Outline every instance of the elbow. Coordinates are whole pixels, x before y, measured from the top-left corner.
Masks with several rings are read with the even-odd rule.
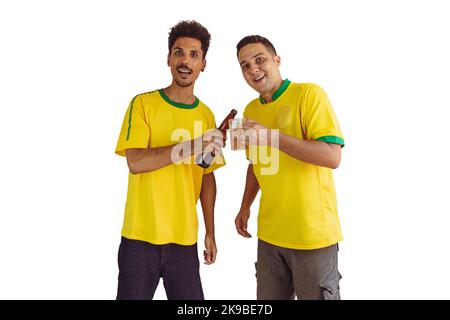
[[[341,159],[339,158],[341,157],[332,157],[328,162],[326,166],[327,167],[331,169],[337,169],[339,167]]]
[[[331,161],[330,168],[333,169],[337,169],[339,167],[340,163],[340,158],[338,159],[333,159],[333,161]]]
[[[129,172],[133,175],[135,175],[141,173],[139,170],[132,165],[129,165]]]
[[[138,162],[128,162],[129,172],[133,175],[135,175],[150,172],[156,170],[153,168],[145,167],[144,164],[142,164]]]
[[[331,151],[328,155],[327,167],[332,169],[336,169],[339,167],[341,159],[341,146],[339,145],[334,145],[331,147],[333,147]]]
[[[136,164],[136,162],[132,161],[131,160],[127,158],[127,165],[128,163],[129,172],[133,175],[139,174],[142,173],[142,172]]]
[[[331,169],[337,169],[339,166],[339,162],[334,162],[336,163],[331,163],[328,167]]]
[[[131,173],[129,174],[136,175],[141,173],[141,172],[134,170],[130,168],[129,172]]]
[[[144,164],[142,160],[142,149],[129,149],[126,154],[127,166],[128,164],[129,172],[133,175],[135,175],[140,174],[146,172]]]

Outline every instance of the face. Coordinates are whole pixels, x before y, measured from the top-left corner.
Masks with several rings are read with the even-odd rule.
[[[241,48],[238,55],[238,60],[240,64],[243,76],[248,84],[259,93],[262,94],[274,91],[281,80],[281,77],[279,69],[280,61],[280,57],[271,53],[262,43],[254,43],[252,44],[248,44]]]
[[[203,71],[206,65],[206,61],[203,57],[201,46],[201,41],[196,39],[185,37],[180,37],[175,42],[168,57],[168,66],[170,67],[173,78],[177,85],[181,87],[188,87],[193,85],[198,77],[200,72]]]

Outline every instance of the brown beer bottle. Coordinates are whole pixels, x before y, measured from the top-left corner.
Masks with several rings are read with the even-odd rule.
[[[198,155],[195,162],[200,166],[203,168],[208,168],[212,162],[215,156],[214,152],[209,152],[205,154],[206,155],[198,154]],[[229,120],[234,119],[237,114],[237,110],[233,109],[231,111],[223,121],[217,129],[219,129],[222,133],[224,137],[225,140],[226,137],[226,132],[228,128],[229,130]]]

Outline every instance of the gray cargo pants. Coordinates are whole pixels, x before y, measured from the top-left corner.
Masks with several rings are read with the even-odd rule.
[[[294,299],[297,295],[297,299],[314,300],[340,300],[339,283],[341,276],[338,270],[338,244],[324,248],[312,250],[301,250],[284,248],[270,244],[258,239],[258,260],[256,264],[257,274],[257,300],[285,300]]]

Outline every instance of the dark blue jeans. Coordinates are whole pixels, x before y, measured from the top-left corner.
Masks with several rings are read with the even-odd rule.
[[[117,300],[147,300],[152,299],[161,277],[163,278],[163,283],[168,300],[203,300],[204,298],[199,271],[199,262],[197,248],[197,244],[187,246],[175,244],[155,245],[144,241],[132,240],[122,237],[118,255],[118,260],[119,270]]]

